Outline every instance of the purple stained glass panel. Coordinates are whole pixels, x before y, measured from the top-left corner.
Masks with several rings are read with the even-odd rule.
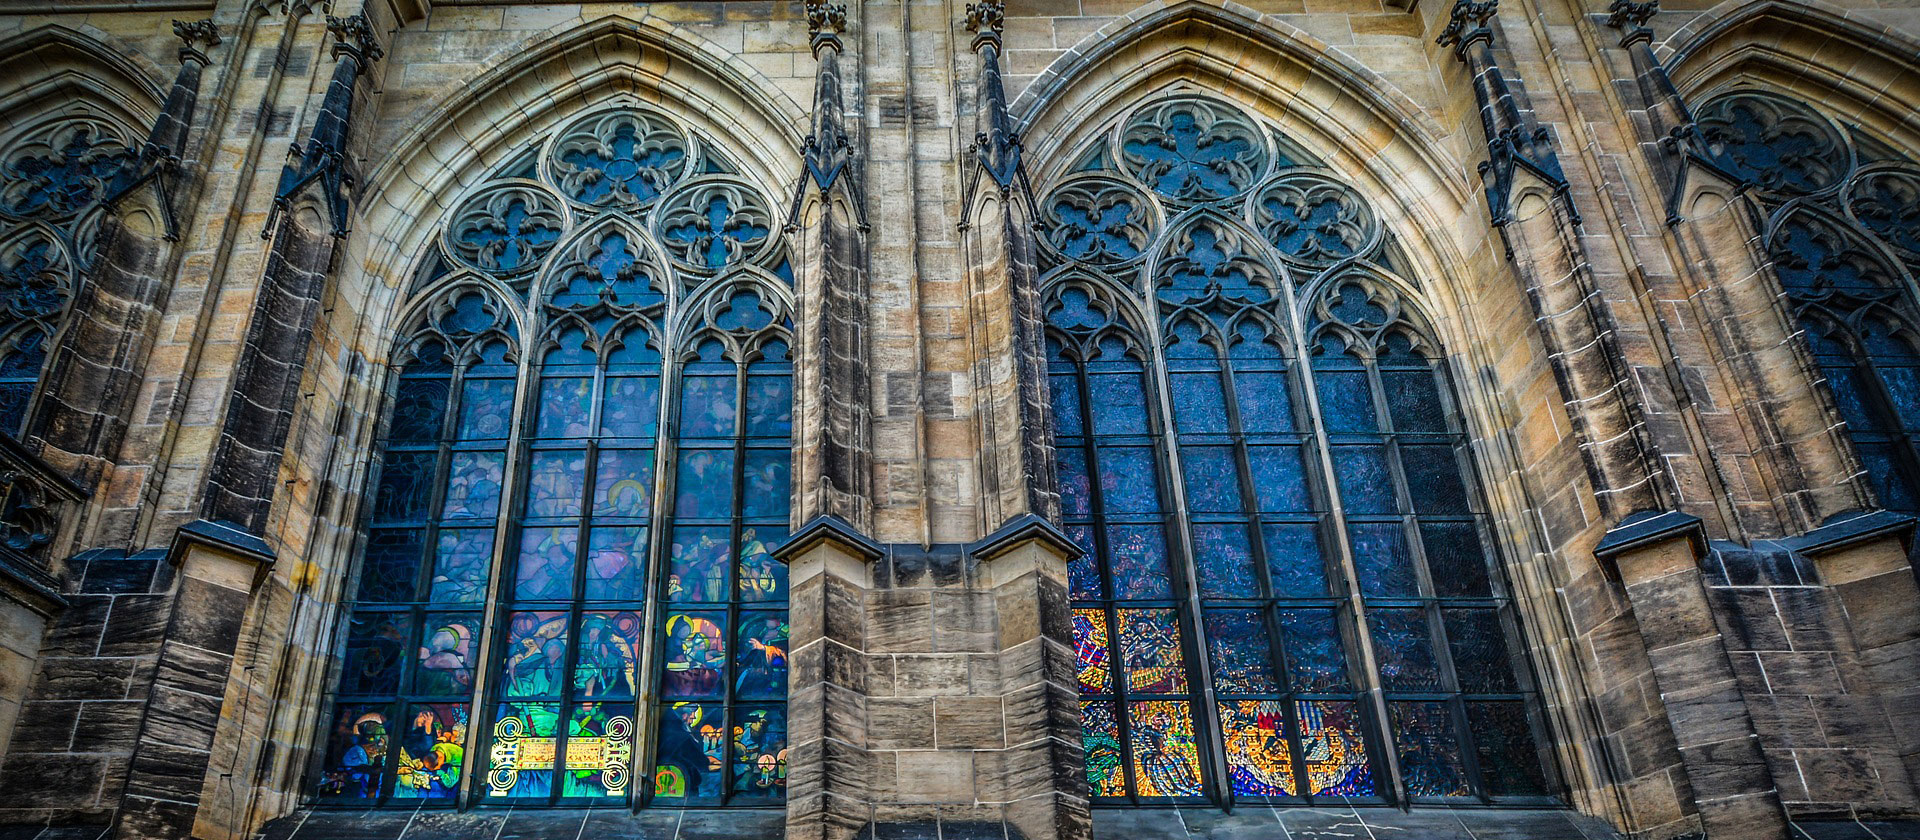
[[[505,654],[501,667],[501,690],[504,696],[518,698],[556,696],[563,690],[565,678],[563,669],[568,640],[568,614],[562,611],[516,611],[509,615],[506,630]]]
[[[428,613],[421,624],[413,680],[413,693],[421,695],[465,698],[472,694],[482,620],[478,613]]]
[[[1060,484],[1062,515],[1073,517],[1091,516],[1092,494],[1084,449],[1069,446],[1056,449],[1058,479]]]
[[[1240,409],[1242,429],[1247,434],[1270,434],[1294,431],[1292,406],[1290,401],[1287,374],[1280,372],[1255,371],[1236,373],[1235,378],[1236,393]]]
[[[1128,447],[1110,446],[1101,448],[1098,454],[1100,469],[1100,484],[1105,510],[1111,514],[1143,514],[1159,512],[1155,459],[1152,450],[1144,447]]]
[[[514,597],[520,600],[564,600],[572,597],[573,575],[578,539],[578,528],[571,526],[557,527],[528,527],[522,530],[520,552],[516,563]]]
[[[464,518],[491,518],[497,516],[504,472],[505,455],[497,452],[454,452],[451,461],[443,516],[449,519]]]
[[[1329,593],[1325,575],[1325,565],[1320,550],[1316,526],[1310,523],[1277,523],[1262,526],[1262,536],[1268,558],[1270,578],[1274,593],[1277,597],[1300,598],[1326,597]]]
[[[1082,549],[1083,553],[1069,561],[1070,598],[1077,600],[1096,599],[1102,597],[1101,577],[1096,552],[1097,548],[1092,535],[1092,529],[1085,525],[1068,525],[1065,529],[1070,539]]]
[[[1197,513],[1240,513],[1242,509],[1239,475],[1232,447],[1222,446],[1181,446],[1179,456],[1186,487],[1189,509]]]
[[[1333,447],[1332,452],[1335,473],[1343,504],[1349,512],[1361,514],[1393,513],[1397,511],[1394,484],[1388,466],[1384,447],[1375,445]]]
[[[587,437],[591,432],[592,379],[588,378],[566,378],[548,377],[541,381],[536,432],[537,437],[553,439]]]
[[[591,601],[636,601],[645,598],[646,564],[648,553],[648,529],[642,526],[595,526],[590,533],[583,597]]]
[[[654,453],[647,449],[602,449],[597,456],[593,513],[595,517],[647,518],[651,513]]]
[[[1304,512],[1312,509],[1301,461],[1301,447],[1292,445],[1280,446],[1253,446],[1248,448],[1249,461],[1257,500],[1262,511],[1271,512]]]
[[[1147,403],[1140,375],[1136,370],[1120,374],[1100,374],[1089,377],[1089,391],[1091,396],[1094,434],[1099,435],[1137,435],[1146,433],[1148,429],[1146,409]]]
[[[1366,597],[1395,598],[1415,597],[1419,594],[1417,571],[1405,540],[1404,526],[1398,522],[1351,523],[1348,529],[1361,591]]]
[[[1206,611],[1204,621],[1205,633],[1217,691],[1229,694],[1267,694],[1281,691],[1273,666],[1272,651],[1263,614],[1260,610],[1242,609],[1217,609]]]

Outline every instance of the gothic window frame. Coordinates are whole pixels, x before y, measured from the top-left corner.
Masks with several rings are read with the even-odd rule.
[[[1860,467],[1856,481],[1880,507],[1903,512],[1920,512],[1920,357],[1920,242],[1911,228],[1920,221],[1920,163],[1909,153],[1790,94],[1744,83],[1703,98],[1695,110],[1710,162],[1745,191],[1761,213],[1761,254],[1772,266],[1783,316],[1804,338],[1797,351],[1808,376],[1820,382],[1834,416],[1845,426],[1849,448]],[[1869,346],[1873,322],[1891,326],[1889,341]]]
[[[1110,708],[1097,750],[1119,754],[1120,796],[1095,795],[1096,805],[1203,802],[1491,805],[1550,803],[1562,792],[1534,676],[1459,403],[1459,376],[1420,309],[1421,291],[1397,272],[1398,245],[1363,195],[1249,108],[1212,92],[1181,86],[1136,103],[1064,156],[1037,210],[1051,382],[1074,384],[1074,399],[1054,393],[1063,503],[1069,530],[1090,552],[1074,569],[1076,613],[1096,608],[1104,622],[1096,644],[1091,619],[1076,619],[1076,648],[1106,663],[1084,705]],[[1201,786],[1176,797],[1142,795],[1130,751],[1139,740],[1123,711],[1131,699],[1118,614],[1129,601],[1115,596],[1101,476],[1089,465],[1100,457],[1088,363],[1075,356],[1091,334],[1120,334],[1140,355],[1148,427],[1184,668]],[[1394,600],[1363,593],[1350,529],[1369,515],[1342,492],[1334,457],[1349,436],[1331,428],[1317,379],[1323,365],[1314,339],[1327,329],[1347,330],[1319,298],[1357,284],[1388,303],[1394,317],[1376,326],[1369,342],[1396,331],[1419,336],[1442,427],[1415,434],[1391,427],[1381,369],[1370,356],[1347,370],[1363,377],[1382,457],[1390,458],[1391,508],[1372,518],[1395,523],[1417,589]],[[1434,588],[1419,528],[1432,513],[1408,491],[1402,440],[1448,446],[1463,506],[1456,516],[1478,540],[1486,593],[1458,598]],[[1440,703],[1460,741],[1457,771],[1468,786],[1464,796],[1429,797],[1410,793],[1387,721],[1405,703]],[[1391,608],[1416,609],[1426,625],[1440,689],[1408,692],[1384,686],[1373,639],[1361,616]],[[1520,708],[1534,794],[1490,793],[1466,715],[1497,703],[1509,711],[1503,736],[1513,736],[1511,710]],[[1333,711],[1359,718],[1335,740],[1367,752],[1374,793],[1320,792],[1304,748],[1297,721],[1311,713],[1324,723]],[[1509,683],[1503,690],[1469,691],[1454,672],[1445,623],[1466,606],[1497,623]],[[1282,717],[1289,770],[1236,791],[1234,751],[1221,722],[1229,715]],[[1345,683],[1292,684],[1292,640],[1284,623],[1306,614],[1332,620],[1343,653]],[[1221,691],[1221,682],[1243,677],[1218,671],[1214,659],[1247,660],[1202,629],[1228,610],[1246,610],[1248,626],[1263,625],[1267,676],[1250,682],[1266,690]],[[1269,526],[1309,533],[1323,574],[1320,595],[1280,587],[1268,554]],[[1236,391],[1241,373],[1267,373],[1284,385],[1291,424],[1247,426],[1247,391]],[[1173,353],[1183,322],[1202,323],[1220,322],[1212,354],[1196,362]],[[1202,555],[1234,556],[1254,581],[1250,590],[1211,583]],[[1297,460],[1300,501],[1268,501],[1270,482],[1289,456]],[[1201,449],[1224,449],[1233,487],[1191,471]],[[1273,344],[1274,360],[1248,369],[1229,347],[1248,339]],[[1198,532],[1211,524],[1240,531],[1241,545],[1223,555],[1216,539],[1202,552]],[[1220,418],[1185,424],[1182,406],[1219,403]],[[1213,380],[1212,391],[1175,397],[1183,373]],[[1242,335],[1250,317],[1267,323],[1260,335]]]
[[[784,763],[738,760],[732,714],[744,706],[777,707],[770,733],[763,715],[756,745],[784,748],[785,659],[771,655],[756,679],[780,686],[776,697],[738,698],[747,666],[733,648],[746,628],[734,619],[745,609],[765,613],[769,644],[786,632],[784,567],[763,556],[790,529],[793,295],[784,237],[772,220],[771,191],[744,176],[712,136],[651,104],[622,99],[575,113],[560,128],[532,140],[457,201],[423,256],[395,340],[378,426],[380,436],[345,590],[321,730],[310,768],[313,796],[322,805],[594,805],[779,806],[784,800]],[[656,746],[671,703],[663,696],[668,565],[673,562],[675,462],[683,448],[680,387],[699,344],[715,338],[740,343],[731,399],[742,422],[757,384],[776,386],[758,437],[737,435],[731,446],[788,455],[766,459],[768,488],[787,481],[787,504],[756,500],[765,537],[756,557],[770,566],[751,579],[765,600],[742,604],[743,529],[732,527],[724,552],[727,622],[720,652],[721,788],[710,801],[655,801]],[[363,599],[373,540],[388,524],[381,517],[402,390],[417,377],[407,367],[418,347],[450,338],[446,316],[472,301],[492,318],[489,335],[507,340],[504,436],[492,441],[503,457],[491,513],[467,521],[486,534],[484,597],[468,604],[478,628],[448,653],[470,682],[462,698],[413,695],[436,618],[457,611],[430,590],[438,562],[444,515],[420,526],[409,602],[372,608]],[[415,707],[435,699],[466,708],[457,781],[427,800],[399,795],[400,725],[411,726]],[[359,613],[404,613],[415,636],[398,642],[399,672],[386,692],[349,691],[355,667],[352,624]],[[520,693],[505,676],[515,616],[538,612],[558,621],[559,661],[545,665],[552,696]],[[381,771],[373,797],[335,797],[343,751],[358,748],[361,705],[382,710]],[[428,505],[444,505],[464,417],[466,368],[456,364],[447,378]],[[637,589],[594,579],[603,528],[645,549]],[[565,587],[521,588],[523,570],[542,571],[521,544],[541,528],[563,535]],[[545,427],[545,382],[584,378],[584,423]],[[494,794],[518,790],[521,757],[550,749],[545,791],[532,800]],[[552,734],[498,730],[494,720],[513,708],[550,705]],[[614,378],[649,408],[615,432],[601,414],[617,401]],[[591,785],[577,798],[568,740],[590,736]],[[573,367],[555,351],[570,330],[583,330],[594,357]],[[596,637],[626,664],[612,670],[584,662],[590,618]],[[769,796],[737,796],[735,776],[751,776]],[[743,515],[742,466],[728,501],[735,521]],[[594,471],[609,468],[645,484],[624,488]],[[574,708],[594,704],[592,726],[575,730]],[[561,464],[558,476],[536,476],[543,452]],[[535,488],[543,477],[572,496],[544,495]],[[638,549],[614,551],[630,563]],[[609,695],[584,687],[612,685]]]
[[[66,328],[85,273],[93,261],[97,237],[106,215],[103,199],[130,173],[141,136],[103,110],[83,105],[30,119],[0,142],[0,293],[6,297],[0,304],[0,409],[17,425],[2,432],[21,438],[32,415],[52,352]]]

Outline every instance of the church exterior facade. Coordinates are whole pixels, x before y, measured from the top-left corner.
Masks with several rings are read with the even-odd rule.
[[[478,0],[0,1],[0,838],[709,837],[717,838],[1482,837],[1758,840],[1920,837],[1920,581],[1910,560],[1920,489],[1920,6],[1901,0],[1178,0],[749,0],[584,4]]]

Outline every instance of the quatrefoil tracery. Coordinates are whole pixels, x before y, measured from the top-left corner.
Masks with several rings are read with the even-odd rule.
[[[568,200],[588,208],[633,207],[658,199],[693,170],[696,151],[686,134],[662,116],[647,111],[620,110],[580,120],[558,135],[547,158],[554,180]]]

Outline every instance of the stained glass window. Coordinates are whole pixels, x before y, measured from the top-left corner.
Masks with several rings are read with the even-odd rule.
[[[532,180],[522,166],[456,208],[442,242],[448,261],[464,266],[421,291],[421,326],[403,346],[370,508],[370,523],[342,638],[342,673],[317,777],[322,801],[389,802],[399,800],[542,805],[650,801],[660,804],[768,804],[785,796],[786,570],[769,553],[788,533],[792,406],[789,299],[776,244],[764,226],[685,262],[646,233],[650,214],[703,212],[722,193],[733,217],[760,219],[768,206],[716,151],[663,115],[623,110],[590,117],[546,142]]]
[[[1920,166],[1890,151],[1872,157],[1853,147],[1869,145],[1870,138],[1854,137],[1805,103],[1767,92],[1745,91],[1716,97],[1701,106],[1698,118],[1715,164],[1753,186],[1760,201],[1774,212],[1767,243],[1782,290],[1847,429],[1868,484],[1882,507],[1910,514],[1920,510],[1920,339],[1914,329],[1920,318],[1905,280],[1920,268]]]
[[[1051,392],[1064,522],[1087,554],[1069,567],[1089,784],[1096,801],[1506,801],[1550,795],[1515,636],[1443,364],[1390,263],[1382,228],[1357,191],[1279,149],[1257,119],[1213,99],[1172,96],[1128,115],[1041,202]]]

